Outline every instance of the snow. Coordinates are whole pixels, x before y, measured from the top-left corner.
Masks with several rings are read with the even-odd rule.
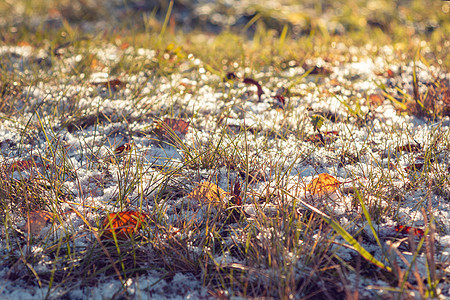
[[[389,101],[371,111],[377,117],[362,127],[344,122],[352,117],[345,105],[356,95],[362,104],[366,93],[377,91],[375,81],[388,81],[374,73],[388,67],[381,58],[367,58],[333,67],[330,77],[352,86],[351,90],[344,84],[332,87],[329,80],[300,82],[290,90],[301,92],[287,100],[292,110],[289,116],[275,105],[270,93],[304,72],[303,68],[291,68],[280,74],[286,77],[266,79],[272,73],[256,73],[249,69],[241,70],[237,74],[250,74],[262,82],[265,93],[259,101],[252,87],[239,82],[222,84],[220,76],[210,74],[198,58],[191,57],[179,66],[180,72],[158,80],[142,74],[126,77],[127,86],[111,95],[100,87],[78,85],[75,79],[66,85],[62,81],[56,85],[40,82],[27,91],[30,105],[42,104],[42,125],[38,123],[34,112],[24,106],[24,113],[15,120],[2,120],[0,132],[2,163],[6,164],[40,155],[52,161],[51,151],[65,154],[66,161],[74,171],[76,179],[65,176],[63,186],[74,195],[71,200],[92,226],[97,227],[105,213],[120,211],[116,201],[123,191],[123,185],[131,182],[134,174],[142,174],[136,188],[128,193],[130,207],[140,207],[148,213],[158,211],[175,230],[178,221],[200,223],[203,217],[212,211],[204,207],[196,211],[191,208],[199,204],[184,198],[198,182],[214,180],[225,191],[230,192],[232,183],[240,174],[223,166],[213,170],[204,169],[193,172],[182,170],[187,148],[199,155],[211,146],[249,156],[251,168],[263,170],[266,182],[252,182],[242,187],[251,195],[264,195],[275,191],[280,179],[286,189],[302,200],[321,205],[352,232],[362,229],[372,243],[364,245],[380,261],[384,255],[366,224],[356,225],[353,218],[362,212],[355,210],[352,195],[338,190],[327,197],[311,195],[304,188],[317,174],[327,172],[342,182],[358,178],[356,186],[364,190],[369,179],[379,187],[379,195],[370,196],[365,200],[376,205],[386,213],[377,222],[376,227],[383,242],[396,235],[394,227],[397,222],[422,228],[426,225],[420,209],[429,198],[435,223],[440,254],[437,261],[445,261],[450,252],[450,204],[447,197],[450,191],[447,169],[449,163],[448,136],[448,117],[431,124],[413,117],[401,115]],[[202,279],[189,273],[176,272],[169,280],[166,273],[160,270],[149,270],[144,274],[126,279],[123,286],[119,280],[110,276],[98,278],[90,287],[74,282],[70,283],[70,289],[60,286],[50,289],[53,298],[65,295],[71,299],[100,299],[116,297],[126,287],[126,295],[137,298],[197,299],[208,295],[207,287],[202,287]],[[55,230],[50,223],[43,230],[48,239],[31,248],[31,252],[42,257],[42,261],[33,266],[37,273],[53,268],[44,262],[51,260],[44,251],[46,243],[55,242],[69,233],[77,235],[72,246],[87,250],[95,239],[85,222],[73,213],[68,213]],[[430,167],[441,170],[430,177],[440,191],[428,198],[427,182],[413,190],[409,187],[415,176],[402,171],[418,156],[413,153],[399,153],[396,147],[415,142],[420,143],[423,149],[430,148],[439,133],[445,141],[437,146],[439,153]],[[112,120],[71,132],[58,121],[52,122],[53,108],[67,106],[75,93],[80,98],[76,105],[87,115],[97,112],[108,116]],[[5,266],[0,272],[0,298],[17,299],[45,298],[48,287],[27,285],[25,280],[12,280]],[[192,123],[186,134],[179,136],[184,148],[166,138],[162,141],[152,132],[154,117],[140,112],[150,107],[159,119],[178,117],[188,119]],[[339,130],[339,136],[324,148],[306,141],[295,133],[295,128],[302,128],[310,134],[316,133],[309,121],[310,112],[337,115],[334,122],[325,118],[322,131]],[[89,50],[107,64],[118,59],[126,52],[108,44],[105,48]],[[23,58],[17,68],[27,69],[26,61],[34,56],[32,47],[13,47],[1,46],[0,53],[8,55],[15,53]],[[229,136],[222,136],[216,124],[224,111],[230,112],[222,124],[239,128],[248,127],[254,130]],[[159,206],[155,204],[162,182],[182,193]],[[249,195],[242,207],[251,218],[258,217],[260,208]],[[111,164],[115,148],[127,142],[133,143],[131,152]],[[336,152],[342,150],[359,158],[357,163],[341,166]],[[127,49],[126,54],[151,59],[157,54],[153,49]],[[346,262],[354,259],[355,251],[335,244],[337,255]],[[408,91],[413,65],[402,65],[404,76],[398,81]],[[220,264],[241,263],[227,251],[213,258]],[[419,78],[425,82],[431,80],[434,70],[419,64]],[[88,82],[94,82],[111,79],[105,70],[91,73]],[[277,215],[279,203],[266,203],[262,212],[268,216]],[[22,140],[22,131],[30,119],[33,126],[30,140]],[[420,254],[416,261],[420,274],[425,274],[426,254]],[[7,258],[9,245],[2,230],[0,248],[3,256]],[[18,180],[32,176],[32,171],[15,171],[12,177]],[[136,101],[132,97],[135,85],[140,85],[145,96]],[[394,188],[400,190],[401,202],[397,202],[387,196]],[[360,287],[387,286],[385,282],[368,282],[361,280]],[[288,127],[293,130],[280,138],[265,138]],[[190,244],[186,246],[196,255],[209,250]],[[258,232],[256,239],[270,239],[274,232]],[[183,173],[169,180],[163,173],[171,171]],[[438,287],[449,297],[449,284],[444,282]],[[382,47],[381,53],[392,56],[392,48]],[[65,62],[69,64],[81,60],[76,54]],[[73,204],[61,203],[63,211],[73,208]],[[189,92],[189,86],[197,87],[194,95]],[[327,65],[323,59],[309,62]],[[58,165],[64,156],[54,156]],[[17,226],[23,226],[26,220],[22,217]],[[449,275],[448,267],[439,274]],[[55,173],[49,172],[45,176],[50,179]],[[404,254],[409,263],[413,256]],[[337,238],[335,242],[345,244],[344,240]],[[340,96],[327,94],[326,89]],[[146,133],[132,135],[130,131]],[[354,187],[352,182],[344,187]],[[48,139],[42,133],[45,128]],[[181,85],[188,88],[177,90]],[[357,54],[359,49],[350,49]],[[362,112],[369,113],[368,107]]]

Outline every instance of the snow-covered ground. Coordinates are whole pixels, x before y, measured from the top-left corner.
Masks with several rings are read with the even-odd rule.
[[[49,292],[46,278],[39,287],[39,276],[63,267],[48,248],[70,236],[73,251],[84,251],[96,243],[92,228],[99,228],[106,213],[135,209],[150,214],[158,211],[166,224],[176,226],[180,219],[201,218],[205,212],[181,208],[194,201],[186,196],[195,188],[197,182],[210,181],[230,193],[237,178],[246,179],[237,170],[218,160],[211,168],[182,168],[188,153],[200,153],[209,149],[222,149],[235,159],[246,157],[250,160],[249,171],[260,172],[241,188],[248,192],[242,205],[250,220],[259,208],[253,199],[282,187],[294,195],[327,212],[351,233],[363,230],[366,238],[362,244],[377,260],[383,260],[383,254],[366,222],[357,217],[363,212],[354,203],[353,185],[366,192],[365,204],[381,211],[374,225],[384,246],[405,237],[395,231],[397,224],[424,229],[428,228],[420,208],[425,207],[428,219],[434,218],[437,276],[444,278],[438,286],[442,298],[450,297],[450,169],[449,116],[434,119],[419,118],[403,111],[381,94],[381,87],[399,99],[403,96],[396,87],[413,97],[413,62],[386,63],[396,61],[391,47],[380,48],[378,57],[367,57],[365,48],[348,50],[356,58],[349,62],[328,62],[316,57],[301,66],[294,62],[278,75],[270,67],[259,72],[237,66],[235,74],[239,79],[226,81],[220,76],[211,73],[200,59],[189,55],[177,65],[177,72],[163,76],[151,70],[143,70],[136,74],[120,74],[120,86],[110,88],[99,83],[110,80],[108,66],[124,57],[152,61],[157,53],[151,49],[120,48],[113,46],[88,50],[99,60],[89,74],[71,72],[87,53],[74,53],[52,60],[43,52],[27,46],[14,47],[2,46],[0,55],[11,60],[2,66],[12,71],[21,70],[23,81],[15,83],[16,93],[7,103],[18,112],[14,116],[2,118],[0,130],[1,162],[6,173],[18,182],[32,178],[45,182],[59,182],[66,198],[55,205],[45,204],[46,210],[60,212],[61,219],[37,229],[31,245],[27,244],[26,218],[19,205],[9,203],[11,211],[1,219],[9,224],[0,230],[0,298],[11,299],[61,298],[76,299],[101,299],[119,297],[123,287],[113,276],[99,276],[86,282],[55,283]],[[168,280],[166,270],[147,270],[125,280],[126,294],[137,299],[164,298],[211,298],[200,277],[187,273],[174,273]],[[305,187],[320,173],[328,173],[343,183],[330,199],[308,197]],[[424,95],[433,82],[445,83],[448,96],[450,75],[437,68],[416,62],[420,93]],[[158,125],[167,118],[181,119],[190,122],[186,132],[178,133],[179,143],[174,143]],[[359,283],[360,296],[369,298],[380,291],[367,286],[389,286],[383,281],[361,276]],[[325,76],[311,75],[297,82],[297,78],[307,71],[308,67],[317,66],[329,71]],[[326,142],[323,146],[311,121],[314,116],[322,116],[324,124],[320,128]],[[421,251],[416,258],[419,273],[426,279],[426,251]],[[355,251],[336,245],[336,254],[345,261],[354,259]],[[255,86],[241,81],[245,77],[259,81],[264,92],[259,99]],[[119,158],[114,149],[129,142],[132,148]],[[217,262],[231,263],[239,260],[231,255],[214,257]],[[275,200],[264,208],[275,215],[279,205]],[[18,164],[31,159],[37,164],[18,170]],[[25,262],[19,258],[27,255],[40,259]],[[438,97],[434,105],[445,107],[444,99]],[[413,255],[404,248],[403,255],[410,262]],[[286,104],[281,103],[277,95],[283,95]],[[34,270],[35,277],[22,275]],[[401,267],[406,268],[405,262],[398,258]],[[177,176],[166,175],[175,169]],[[170,196],[161,199],[163,190]],[[409,144],[416,151],[408,151]]]

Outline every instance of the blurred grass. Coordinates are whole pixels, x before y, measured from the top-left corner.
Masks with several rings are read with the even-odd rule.
[[[223,60],[236,61],[245,43],[246,51],[241,63],[248,63],[255,67],[261,64],[273,63],[278,64],[305,53],[319,55],[329,54],[340,42],[347,46],[362,46],[368,44],[377,46],[392,45],[399,55],[412,56],[418,48],[427,48],[427,59],[441,60],[444,67],[449,68],[450,4],[446,1],[342,1],[338,3],[329,3],[325,1],[281,1],[282,5],[272,1],[256,5],[250,1],[237,1],[227,7],[221,2],[213,2],[208,6],[196,6],[188,1],[175,1],[163,40],[156,38],[161,32],[168,7],[166,1],[157,1],[144,4],[138,1],[92,1],[88,0],[60,1],[19,1],[3,0],[0,4],[0,38],[4,44],[28,43],[32,45],[54,47],[65,42],[72,42],[81,37],[86,37],[101,44],[106,41],[148,48],[164,48],[171,43],[182,46],[187,53],[193,53],[217,69]],[[272,44],[282,35],[286,37],[279,43],[279,47],[267,47],[267,43]],[[206,14],[200,13],[208,9],[213,10]]]

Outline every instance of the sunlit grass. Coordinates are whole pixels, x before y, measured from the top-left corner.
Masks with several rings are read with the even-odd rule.
[[[436,269],[448,266],[446,259],[434,261],[435,237],[443,225],[435,224],[433,208],[426,203],[435,195],[449,199],[448,174],[441,157],[449,151],[449,137],[439,122],[448,113],[437,105],[448,88],[448,79],[437,79],[423,92],[408,93],[400,84],[394,87],[380,84],[383,96],[395,106],[399,114],[415,116],[437,124],[423,152],[422,172],[407,171],[398,164],[402,151],[389,148],[388,140],[401,137],[401,128],[387,125],[380,126],[387,138],[375,146],[369,142],[378,135],[368,127],[375,122],[356,94],[348,99],[328,91],[346,110],[344,118],[325,111],[315,111],[299,100],[316,89],[309,86],[299,89],[298,85],[309,81],[321,85],[327,78],[328,68],[379,55],[383,46],[391,46],[395,55],[384,55],[388,65],[418,63],[422,69],[434,67],[447,74],[450,63],[448,55],[448,14],[445,2],[425,6],[421,1],[413,1],[410,6],[397,6],[385,1],[379,14],[364,1],[340,7],[343,12],[332,19],[346,28],[342,34],[329,33],[322,20],[306,16],[281,15],[275,10],[257,7],[255,16],[241,30],[229,29],[217,35],[196,29],[188,33],[170,21],[170,8],[128,19],[119,27],[105,28],[103,32],[84,30],[77,17],[93,23],[106,17],[100,2],[76,10],[77,1],[64,1],[57,5],[63,21],[35,26],[26,18],[49,15],[50,4],[39,1],[5,2],[0,6],[25,19],[0,34],[7,46],[31,47],[32,56],[2,52],[0,59],[0,111],[4,124],[18,128],[21,143],[0,140],[3,149],[13,149],[18,157],[5,157],[0,168],[1,233],[6,249],[1,255],[2,261],[9,270],[7,277],[48,288],[44,298],[62,288],[68,293],[71,289],[96,285],[101,276],[119,279],[123,288],[116,293],[127,295],[128,280],[158,269],[162,280],[169,280],[178,273],[189,274],[204,285],[212,297],[339,298],[354,296],[361,287],[351,285],[350,279],[384,281],[389,287],[372,286],[371,290],[384,290],[400,296],[415,291],[420,297],[438,296]],[[353,188],[340,186],[337,201],[351,198],[353,206],[345,220],[315,198],[307,198],[301,170],[295,169],[300,162],[305,162],[318,174],[324,160],[338,174],[338,166],[359,165],[348,169],[346,176],[353,180]],[[415,214],[422,214],[420,207],[429,207],[424,226],[426,236],[418,240],[404,238],[413,261],[405,259],[398,242],[379,240],[379,225],[387,221],[400,224],[399,207],[407,197],[420,197]],[[285,95],[293,99],[284,107],[273,105],[270,112],[278,116],[279,123],[266,124],[263,116],[252,124],[228,124],[228,119],[245,119],[245,99],[252,97],[251,88],[242,83],[242,79],[256,74],[265,82],[264,91],[286,88]],[[105,214],[116,211],[139,210],[149,215],[140,230],[128,240],[103,235]],[[193,108],[180,95],[201,96],[205,77],[213,79],[204,84],[226,100],[218,115],[207,114],[201,103]],[[206,181],[227,189],[221,206],[186,197],[198,183]],[[29,235],[27,224],[18,228],[17,223],[27,219],[31,211],[45,211],[55,215],[42,235]],[[162,121],[168,116],[187,120],[195,130],[186,139]],[[20,179],[11,179],[11,164],[32,157],[32,171],[16,170]],[[420,24],[439,24],[430,31],[403,25],[399,13],[414,19]],[[233,184],[240,181],[243,205],[237,205],[232,198]],[[415,268],[416,258],[424,252],[427,256],[426,275]],[[367,139],[358,150],[352,132],[366,129]],[[69,135],[80,145],[71,158],[64,135]],[[331,145],[339,138],[325,133],[342,123],[339,149]],[[130,151],[118,156],[113,150],[126,142],[132,145]],[[329,7],[314,3],[307,7],[318,16]],[[144,139],[148,149],[138,149],[132,139]],[[296,33],[293,26],[304,19],[303,34]],[[241,77],[227,82],[223,77],[231,71]],[[344,248],[353,249],[354,258],[342,257]],[[322,58],[326,65],[319,68],[310,59]],[[294,67],[304,67],[304,74],[288,73]],[[173,78],[192,73],[183,84]],[[153,145],[165,153],[158,156],[149,150]],[[180,159],[169,156],[173,148],[180,152]],[[408,164],[416,168],[416,158],[411,155]],[[106,194],[110,198],[103,202],[93,199]],[[291,174],[298,174],[298,182],[293,187]],[[416,278],[416,285],[408,281],[408,273]],[[34,96],[35,89],[42,89],[41,98]],[[109,77],[92,80],[92,76],[102,74]],[[423,19],[424,11],[429,13],[431,22]],[[118,79],[118,88],[106,82]],[[365,169],[359,163],[375,161]],[[421,80],[414,71],[413,84]],[[383,254],[374,258],[374,247]],[[426,193],[421,196],[413,195],[420,189]],[[9,25],[12,18],[3,16]],[[90,135],[82,133],[89,127]]]

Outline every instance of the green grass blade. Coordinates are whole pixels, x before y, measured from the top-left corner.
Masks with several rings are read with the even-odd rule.
[[[314,212],[320,216],[340,235],[364,258],[368,261],[382,269],[387,271],[392,272],[392,269],[384,264],[378,260],[363,247],[354,239],[352,235],[347,232],[342,226],[330,217],[318,209],[310,205],[297,197],[290,194],[290,193],[283,189],[283,192],[287,195],[293,198],[310,211]]]

